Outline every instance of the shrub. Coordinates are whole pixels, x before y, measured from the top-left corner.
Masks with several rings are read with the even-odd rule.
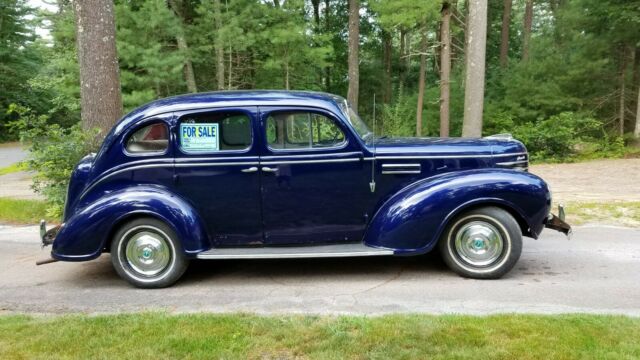
[[[32,188],[45,197],[47,204],[47,216],[54,218],[61,217],[64,207],[69,179],[74,168],[81,158],[98,147],[98,130],[84,131],[78,123],[66,129],[57,124],[50,124],[47,115],[36,115],[28,108],[13,104],[8,109],[18,115],[18,119],[10,124],[20,135],[20,140],[29,147],[29,156],[26,162],[28,169],[35,172]]]

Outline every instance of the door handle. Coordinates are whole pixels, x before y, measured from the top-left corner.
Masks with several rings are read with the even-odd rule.
[[[264,172],[267,172],[274,173],[278,171],[278,169],[276,168],[264,167],[263,166],[261,170]]]
[[[241,172],[246,173],[250,173],[259,171],[257,167],[249,167],[251,168],[242,169]]]

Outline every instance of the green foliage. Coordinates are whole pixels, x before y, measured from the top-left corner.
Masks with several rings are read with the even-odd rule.
[[[19,118],[10,125],[20,134],[20,139],[23,143],[28,144],[29,157],[26,161],[28,169],[35,172],[33,187],[35,191],[45,196],[48,205],[46,213],[48,217],[57,218],[61,217],[64,207],[67,187],[72,171],[81,158],[97,148],[96,140],[99,130],[89,131],[82,130],[79,123],[65,129],[57,124],[51,124],[47,115],[36,115],[28,108],[13,104],[8,109]]]

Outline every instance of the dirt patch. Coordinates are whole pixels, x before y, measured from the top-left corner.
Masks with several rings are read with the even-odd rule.
[[[616,159],[614,160],[599,160],[580,163],[533,165],[529,168],[531,172],[543,178],[550,186],[553,192],[554,200],[558,202],[569,202],[573,201],[592,202],[621,201],[640,201],[640,159]]]
[[[41,195],[37,194],[31,189],[32,181],[32,173],[23,171],[13,173],[0,176],[0,197],[8,197],[20,199],[44,199]]]

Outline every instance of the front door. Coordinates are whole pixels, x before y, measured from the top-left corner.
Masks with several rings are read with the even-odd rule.
[[[192,203],[205,223],[213,246],[238,246],[262,244],[262,229],[259,160],[256,143],[257,125],[257,107],[240,107],[221,110],[204,110],[179,113],[175,131],[177,144],[175,163],[175,181],[179,194]]]
[[[260,115],[263,126],[264,143],[260,160],[262,189],[262,201],[265,243],[271,245],[334,243],[361,241],[366,223],[365,211],[370,193],[365,163],[360,147],[348,130],[333,114],[319,109],[288,107],[260,107]]]

